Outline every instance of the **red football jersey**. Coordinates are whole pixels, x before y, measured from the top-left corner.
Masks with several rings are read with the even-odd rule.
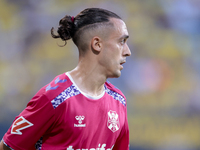
[[[4,136],[3,139],[4,143],[11,148],[17,150],[70,150],[129,150],[129,131],[127,117],[126,99],[120,90],[116,88],[110,83],[106,82],[104,91],[99,97],[93,97],[86,94],[80,90],[74,82],[69,73],[65,73],[58,76],[51,82],[40,90],[31,100],[27,105],[27,106],[15,119],[12,125]]]

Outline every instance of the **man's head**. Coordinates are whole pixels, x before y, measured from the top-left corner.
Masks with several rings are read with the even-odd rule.
[[[85,51],[85,50],[87,46],[86,41],[87,43],[88,38],[96,34],[102,33],[105,34],[109,34],[101,32],[108,28],[108,27],[112,28],[113,26],[114,25],[110,22],[110,18],[116,18],[121,19],[119,16],[112,12],[104,9],[98,8],[87,8],[79,13],[78,15],[73,18],[73,17],[67,15],[63,18],[60,20],[58,30],[57,29],[58,35],[54,35],[53,30],[53,28],[52,27],[51,33],[53,38],[60,38],[64,41],[66,42],[68,40],[72,38],[72,39],[76,45],[79,49],[80,50]]]
[[[98,8],[88,8],[81,12],[74,18],[70,16],[66,16],[60,20],[59,25],[60,25],[57,31],[58,35],[53,35],[53,27],[52,30],[52,38],[60,38],[65,41],[71,38],[79,49],[79,53],[80,57],[84,56],[86,53],[91,52],[95,55],[93,56],[99,56],[95,58],[97,60],[99,65],[102,66],[103,70],[106,74],[107,77],[119,77],[121,74],[122,64],[126,61],[126,57],[131,55],[130,51],[126,43],[127,38],[129,37],[127,29],[125,24],[119,16],[114,13],[104,9]]]
[[[102,40],[100,37],[99,39],[96,37],[98,40],[94,41],[94,43],[98,43],[99,40],[99,44],[100,45],[94,44],[92,44],[97,46],[93,46],[94,49],[101,51],[98,57],[99,63],[105,70],[107,78],[119,77],[121,75],[121,71],[123,68],[122,64],[126,62],[126,57],[131,55],[130,49],[129,48],[127,44],[127,40],[129,37],[129,36],[126,25],[121,19],[111,18],[110,21],[111,22],[113,23],[113,27],[108,31],[107,30],[108,36],[105,40]]]

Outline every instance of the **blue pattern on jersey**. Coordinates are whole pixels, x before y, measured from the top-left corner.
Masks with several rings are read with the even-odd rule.
[[[80,94],[80,92],[76,87],[76,86],[72,84],[71,86],[66,89],[61,93],[54,99],[51,101],[52,104],[55,110],[56,106],[57,107],[63,102],[67,99],[73,96],[75,96],[79,94]]]
[[[46,87],[46,91],[50,90],[54,90],[58,88],[59,86],[58,85],[54,86],[50,86],[52,85],[50,84]],[[55,84],[59,83],[63,83],[67,81],[66,79],[61,80],[58,78],[60,77],[56,78],[54,82]]]
[[[36,150],[41,150],[42,146],[42,142],[43,138],[42,136],[36,143],[35,146]]]
[[[42,148],[42,141],[43,137],[41,137],[35,144],[35,149],[37,150],[41,150]]]
[[[126,106],[126,102],[124,97],[118,93],[113,91],[109,89],[105,86],[105,89],[106,93],[107,93],[112,96],[115,100],[117,100],[125,106]]]

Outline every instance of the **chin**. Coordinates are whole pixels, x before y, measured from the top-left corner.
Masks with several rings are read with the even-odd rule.
[[[117,78],[121,76],[121,71],[117,71],[115,72],[110,76],[108,77],[111,78]]]

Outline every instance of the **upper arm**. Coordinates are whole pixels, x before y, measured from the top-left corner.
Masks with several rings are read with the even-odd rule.
[[[33,149],[35,148],[35,144],[44,134],[53,123],[54,121],[54,109],[52,105],[45,96],[37,96],[39,97],[34,97],[29,103],[25,109],[18,115],[6,133],[3,138],[4,142],[12,148],[15,149]]]
[[[10,148],[6,146],[3,142],[3,140],[1,140],[0,145],[0,150],[10,150]]]

